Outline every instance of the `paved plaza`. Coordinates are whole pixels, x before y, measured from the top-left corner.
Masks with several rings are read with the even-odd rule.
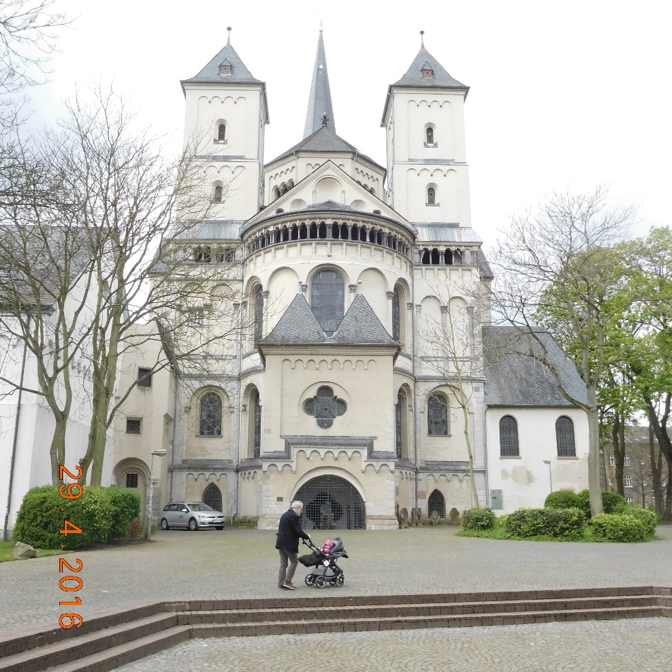
[[[195,669],[240,670],[276,669],[271,661],[294,661],[282,670],[314,670],[323,660],[346,655],[343,670],[659,670],[672,671],[672,619],[650,619],[643,621],[572,623],[447,630],[266,637],[223,640],[196,640],[123,668],[129,670],[185,671]],[[340,563],[346,574],[345,587],[325,589],[353,595],[649,585],[672,586],[672,527],[658,527],[659,541],[643,544],[534,543],[456,537],[456,528],[439,527],[387,532],[350,531],[341,533],[350,557]],[[251,530],[158,532],[152,542],[75,553],[63,557],[82,559],[82,607],[77,611],[86,619],[97,612],[148,600],[168,600],[279,596],[274,532]],[[39,623],[53,625],[62,611],[57,555],[28,561],[0,563],[1,634]],[[282,591],[282,597],[314,595],[317,589],[303,586],[304,567],[299,567],[295,582],[300,587],[294,592]],[[325,541],[327,534],[315,532],[315,541]]]

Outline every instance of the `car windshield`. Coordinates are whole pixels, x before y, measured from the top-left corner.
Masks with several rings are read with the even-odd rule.
[[[213,511],[213,509],[207,505],[202,503],[190,503],[189,506],[190,507],[192,511]]]

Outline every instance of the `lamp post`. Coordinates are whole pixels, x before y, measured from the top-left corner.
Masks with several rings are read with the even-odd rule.
[[[551,464],[551,460],[543,460],[544,464],[548,465],[549,473],[550,491],[552,494],[553,490],[552,477]]]
[[[154,456],[164,457],[167,453],[167,450],[163,449],[151,451],[150,467],[149,486],[147,521],[146,538],[149,542],[151,538],[152,514],[153,488],[153,466]]]

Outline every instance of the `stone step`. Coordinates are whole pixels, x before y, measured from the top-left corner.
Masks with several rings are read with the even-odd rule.
[[[190,639],[192,630],[188,627],[172,627],[167,630],[140,638],[127,643],[117,645],[98,653],[90,655],[65,665],[61,664],[47,668],[34,668],[41,670],[47,669],[51,672],[108,672],[122,666],[162,651]]]
[[[341,595],[339,589],[329,587],[323,590],[315,589],[308,589],[308,596],[305,588],[299,593],[283,593],[283,597],[238,599],[200,600],[172,602],[166,602],[164,607],[177,611],[195,610],[200,611],[254,609],[279,609],[291,607],[304,607],[309,608],[366,605],[370,606],[392,604],[400,605],[418,603],[428,604],[445,603],[565,599],[577,597],[605,597],[651,595],[660,595],[659,589],[648,586],[624,586],[622,587],[559,589],[459,593],[415,593],[396,595]]]
[[[71,641],[73,637],[78,638],[94,632],[158,614],[165,614],[164,602],[147,601],[128,605],[122,609],[112,609],[86,618],[79,628],[63,629],[58,624],[51,626],[45,625],[35,626],[0,637],[0,662],[7,656],[62,641]]]
[[[597,597],[545,600],[465,602],[457,602],[425,604],[420,602],[408,604],[362,605],[333,607],[264,609],[218,610],[191,612],[178,612],[178,625],[191,625],[199,623],[259,623],[277,621],[280,615],[284,621],[348,619],[423,616],[444,616],[468,614],[497,613],[539,612],[559,610],[574,610],[624,608],[634,608],[658,606],[659,597],[651,595],[639,596]]]
[[[257,623],[229,624],[201,624],[192,626],[192,638],[219,637],[266,636],[285,634],[302,634],[367,631],[381,631],[399,629],[411,629],[529,624],[565,621],[610,620],[629,618],[640,618],[672,616],[672,608],[667,615],[661,607],[653,607],[573,610],[567,610],[515,613],[464,614],[449,616],[417,616],[376,618],[294,621],[280,621]]]
[[[222,637],[447,627],[463,627],[551,622],[557,621],[638,618],[661,616],[672,617],[672,587],[641,587],[420,595],[352,596],[334,594],[309,597],[256,598],[252,599],[144,603],[110,611],[87,619],[80,629],[34,628],[11,638],[0,638],[0,672],[35,672],[50,669],[72,672],[109,670],[168,648],[191,637]]]
[[[58,664],[68,664],[68,668],[75,661],[89,655],[99,653],[118,645],[123,645],[138,639],[156,634],[177,626],[177,618],[175,613],[162,613],[131,621],[85,634],[44,645],[0,658],[0,672],[43,670]]]

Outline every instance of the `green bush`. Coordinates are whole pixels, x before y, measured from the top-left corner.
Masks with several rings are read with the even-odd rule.
[[[107,490],[112,506],[111,531],[110,538],[125,538],[129,536],[131,522],[140,516],[141,498],[138,493],[112,486]]]
[[[573,491],[560,490],[549,494],[546,499],[544,504],[544,508],[553,509],[581,508],[579,497]]]
[[[14,541],[20,541],[36,548],[49,549],[63,549],[72,550],[107,542],[111,532],[113,507],[107,490],[103,488],[84,486],[82,497],[75,499],[66,499],[61,496],[57,486],[42,486],[30,490],[25,496],[18,514],[13,536]],[[81,530],[81,533],[73,532],[69,526],[67,534],[62,534],[66,520]]]
[[[602,492],[602,498],[604,513],[611,514],[616,514],[621,513],[628,507],[627,502],[624,497],[616,493],[610,492]]]
[[[473,508],[463,513],[462,527],[466,530],[484,530],[493,529],[495,526],[496,516],[491,509],[485,508]]]
[[[527,538],[539,536],[547,536],[566,539],[576,539],[582,536],[585,517],[584,512],[576,507],[565,509],[522,509],[508,516],[506,523],[506,532],[511,535],[522,538]]]
[[[633,516],[645,526],[646,534],[648,537],[652,537],[655,533],[656,526],[658,521],[656,514],[652,511],[634,506],[628,506],[622,511],[621,515],[628,516]]]
[[[593,529],[596,539],[601,540],[615,542],[637,542],[644,541],[647,536],[647,528],[645,523],[636,516],[632,515],[626,515],[608,514],[604,513],[593,517],[589,522]]]
[[[620,494],[609,492],[602,492],[603,513],[612,514],[619,513],[627,507],[627,502]],[[587,518],[591,517],[589,494],[589,490],[584,490],[577,494],[578,500],[578,505],[584,512]]]

